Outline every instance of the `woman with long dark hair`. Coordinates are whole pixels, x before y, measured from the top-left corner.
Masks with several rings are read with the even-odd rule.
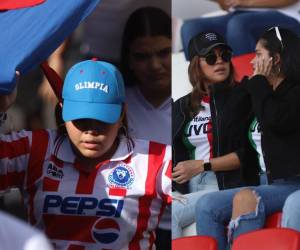
[[[203,196],[198,202],[196,208],[197,231],[198,235],[208,235],[216,238],[220,250],[225,250],[238,235],[264,227],[265,217],[274,212],[281,210],[288,195],[300,188],[300,178],[296,176],[300,175],[299,161],[300,149],[299,145],[300,135],[299,127],[300,123],[299,113],[300,109],[300,83],[299,79],[300,65],[300,41],[296,34],[286,29],[275,27],[265,32],[258,41],[256,45],[256,55],[252,62],[255,74],[249,79],[244,81],[241,87],[247,94],[252,107],[252,112],[249,116],[248,136],[252,146],[252,151],[255,151],[256,164],[250,165],[241,165],[242,171],[247,177],[251,177],[260,182],[260,186],[241,189],[232,189],[208,194]],[[250,159],[249,154],[245,151],[243,162]],[[228,239],[225,234],[225,228],[228,223]]]

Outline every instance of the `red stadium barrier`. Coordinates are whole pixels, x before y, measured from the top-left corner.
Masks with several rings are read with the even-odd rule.
[[[231,250],[300,250],[300,233],[294,230],[285,228],[275,228],[271,229],[264,229],[255,231],[241,235],[234,241]]]
[[[183,237],[172,240],[172,250],[180,250],[184,249],[193,250],[217,250],[217,242],[214,238],[206,236],[189,236],[187,237]]]

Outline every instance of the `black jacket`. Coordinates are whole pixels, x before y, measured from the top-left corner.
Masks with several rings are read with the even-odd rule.
[[[251,97],[252,109],[261,127],[262,133],[262,145],[263,155],[266,167],[269,184],[274,179],[291,177],[300,174],[300,83],[292,80],[286,79],[273,91],[266,78],[258,74],[250,80],[243,81],[243,86]],[[247,172],[246,176],[253,179],[258,178],[256,174],[258,170],[256,165],[251,165],[246,170],[244,165],[242,170]],[[249,155],[245,154],[244,159],[249,158]]]
[[[236,151],[239,155],[243,152],[238,152],[241,146],[241,134],[243,131],[235,111],[235,105],[241,102],[238,88],[235,87],[231,88],[225,82],[224,83],[212,85],[210,102],[213,136],[213,157],[221,156]],[[182,138],[186,124],[192,119],[189,116],[189,104],[191,97],[191,93],[177,100],[173,105],[172,118],[172,140],[173,144],[172,146],[173,166],[174,168],[179,161],[189,160],[189,154],[183,143]],[[240,172],[238,169],[233,171],[220,171],[216,172],[219,188],[222,189],[237,187],[242,185]],[[182,193],[189,193],[189,187],[188,183],[180,184],[173,182],[173,188]],[[239,113],[243,113],[245,112],[239,109]]]

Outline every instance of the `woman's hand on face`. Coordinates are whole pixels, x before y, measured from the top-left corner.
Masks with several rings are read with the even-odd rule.
[[[253,74],[253,76],[258,75],[262,75],[266,77],[269,77],[270,75],[273,64],[272,59],[273,59],[272,57],[267,59],[263,58],[262,60],[256,60],[255,64],[255,68]]]
[[[0,94],[0,112],[6,112],[9,108],[13,104],[16,99],[17,93],[17,88],[16,86],[12,93],[8,94],[9,95],[4,95]],[[17,78],[21,75],[20,74],[17,70],[16,72]]]
[[[174,181],[180,184],[184,183],[188,181],[194,176],[204,171],[203,165],[203,161],[201,160],[186,160],[188,161],[183,161],[178,163],[173,170],[172,177]]]

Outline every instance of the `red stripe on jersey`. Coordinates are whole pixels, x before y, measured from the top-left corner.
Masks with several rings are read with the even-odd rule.
[[[58,167],[63,168],[64,163],[63,162],[62,160],[58,159],[55,155],[51,155],[50,160],[50,161],[54,163],[54,165]]]
[[[57,192],[58,190],[59,185],[60,181],[59,180],[55,180],[48,178],[50,177],[45,177],[43,180],[43,191]]]
[[[34,198],[36,191],[37,187],[36,189],[35,183],[42,175],[43,164],[45,160],[45,156],[47,151],[48,145],[48,135],[47,131],[43,130],[39,130],[32,132],[32,143],[30,155],[29,160],[27,180],[27,188],[29,195],[29,219],[31,224],[35,224],[36,220],[34,216]]]
[[[77,183],[76,190],[76,194],[92,194],[94,189],[95,180],[98,172],[98,169],[94,169],[93,171],[89,173],[81,171],[79,171],[79,179]],[[76,166],[74,167],[78,168]],[[76,162],[74,163],[76,164]]]
[[[4,190],[8,188],[9,187],[17,186],[20,187],[22,186],[24,181],[25,171],[20,171],[22,172],[14,172],[8,173],[5,175],[0,175],[0,190]]]
[[[67,215],[47,214],[43,214],[44,221],[46,230],[46,235],[51,239],[65,240],[72,241],[79,241],[84,242],[95,243],[91,235],[91,231],[94,224],[99,218],[95,216],[77,216]]]
[[[67,249],[68,250],[85,250],[85,246],[71,244]]]
[[[213,121],[209,120],[208,125],[208,131],[207,136],[210,148],[210,154],[209,159],[213,158],[213,139],[212,126],[212,122]]]
[[[26,137],[13,141],[9,142],[3,141],[0,142],[0,158],[13,158],[26,154],[28,154],[30,151],[28,138]]]
[[[127,190],[123,188],[109,188],[109,195],[117,196],[121,196],[122,197],[126,196],[127,192]]]
[[[143,237],[144,232],[147,228],[149,219],[151,215],[150,210],[152,199],[156,197],[156,178],[160,168],[162,167],[163,160],[165,155],[166,147],[165,145],[154,142],[149,142],[149,150],[148,163],[147,176],[145,186],[145,195],[139,198],[139,212],[137,220],[137,225],[136,232],[134,236],[129,245],[129,250],[139,250],[140,248],[139,242]]]

